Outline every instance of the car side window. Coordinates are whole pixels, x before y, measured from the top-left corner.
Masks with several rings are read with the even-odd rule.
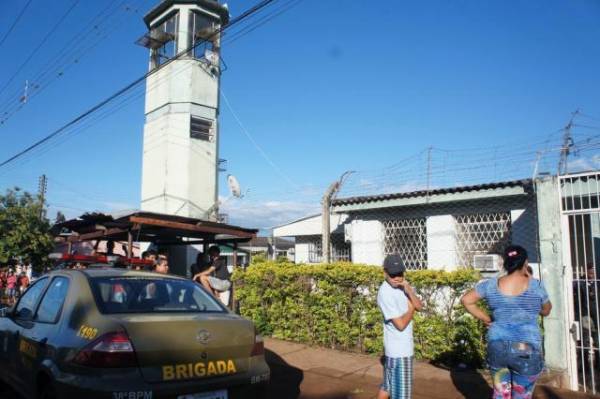
[[[36,314],[35,321],[45,323],[56,323],[67,294],[69,285],[69,280],[64,277],[55,277],[52,281],[41,302]]]
[[[30,320],[33,316],[35,310],[34,308],[44,289],[48,280],[47,278],[42,278],[44,279],[37,280],[23,295],[19,301],[15,310],[15,318],[23,320]]]

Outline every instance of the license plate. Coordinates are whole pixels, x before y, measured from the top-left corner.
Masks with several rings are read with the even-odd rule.
[[[228,399],[228,394],[227,390],[217,390],[219,391],[214,391],[199,393],[180,395],[176,398],[181,399]]]

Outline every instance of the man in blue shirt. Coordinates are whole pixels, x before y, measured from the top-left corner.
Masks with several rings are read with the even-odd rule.
[[[405,266],[399,255],[389,255],[385,258],[384,265],[385,280],[380,287],[377,298],[378,305],[384,317],[384,345],[385,357],[383,382],[378,393],[377,399],[408,399],[412,398],[413,362],[414,350],[412,321],[415,311],[420,311],[423,305],[404,276]]]

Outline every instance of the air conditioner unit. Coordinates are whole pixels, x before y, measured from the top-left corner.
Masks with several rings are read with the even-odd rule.
[[[485,255],[474,255],[473,264],[474,268],[481,271],[486,272],[495,272],[500,270],[502,265],[502,256],[495,254],[487,254]]]

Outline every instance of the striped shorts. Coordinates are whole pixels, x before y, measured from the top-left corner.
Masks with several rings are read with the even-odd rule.
[[[413,357],[389,358],[385,357],[384,373],[384,377],[381,389],[387,392],[391,399],[410,399],[412,396],[413,370]]]

